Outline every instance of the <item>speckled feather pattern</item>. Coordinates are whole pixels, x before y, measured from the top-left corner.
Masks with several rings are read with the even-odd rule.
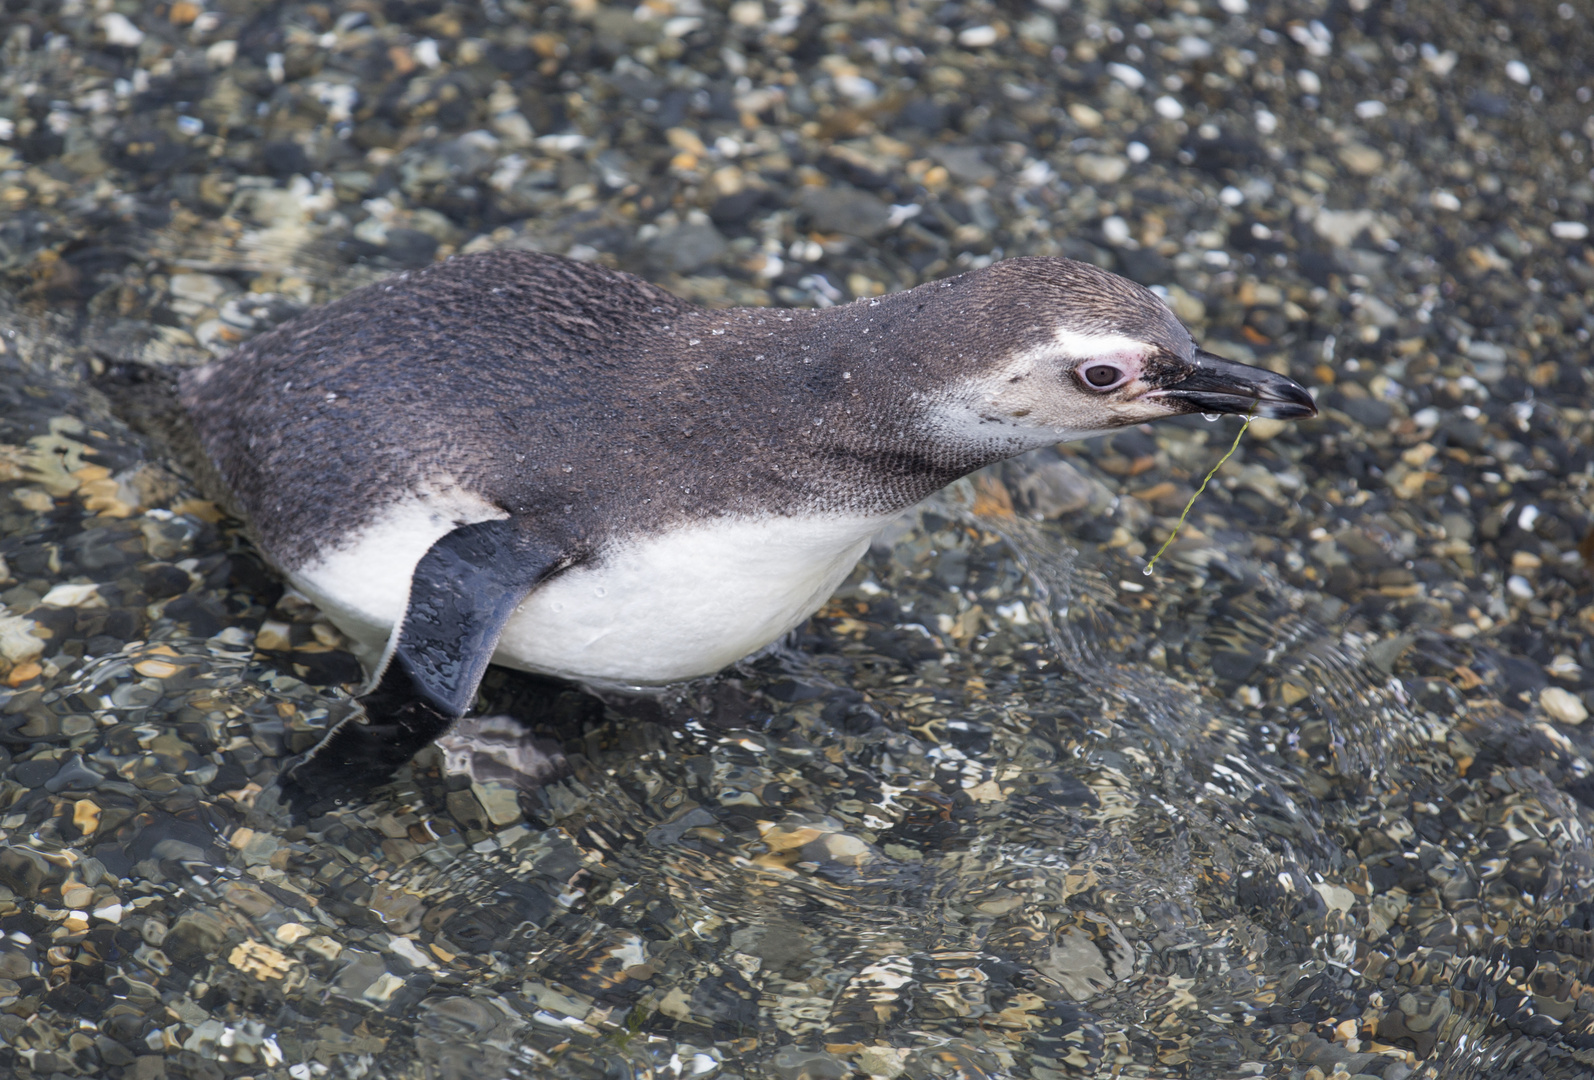
[[[936,388],[1001,356],[1043,344],[1061,324],[1077,331],[1121,333],[1187,356],[1189,334],[1147,290],[1094,267],[1061,259],[1017,259],[894,295],[826,310],[701,309],[633,276],[549,255],[502,250],[459,258],[362,288],[246,344],[234,355],[184,376],[181,395],[201,439],[267,553],[287,569],[302,565],[412,491],[453,485],[594,549],[607,539],[719,515],[882,514],[906,507],[993,457],[985,448],[934,441],[921,428]]]

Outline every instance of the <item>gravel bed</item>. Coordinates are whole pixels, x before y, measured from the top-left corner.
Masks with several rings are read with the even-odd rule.
[[[1041,0],[1038,4],[652,0],[639,4],[9,0],[0,19],[0,1069],[24,1079],[661,1077],[840,1080],[853,1077],[1584,1078],[1594,1069],[1594,530],[1593,27],[1579,4]],[[1317,395],[1318,420],[1254,423],[1152,576],[1141,572],[1235,429],[1194,418],[1031,454],[965,479],[885,532],[835,599],[777,650],[655,698],[606,697],[494,670],[483,698],[561,744],[573,774],[532,793],[455,773],[430,749],[367,802],[296,826],[274,809],[276,770],[352,710],[361,670],[337,631],[275,577],[231,521],[93,388],[109,364],[195,365],[310,306],[396,271],[495,246],[543,249],[630,270],[708,306],[841,304],[1028,253],[1087,259],[1157,288],[1210,350],[1292,375]]]

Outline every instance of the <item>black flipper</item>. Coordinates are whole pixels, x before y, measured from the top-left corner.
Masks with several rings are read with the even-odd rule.
[[[551,541],[510,518],[465,525],[437,540],[420,561],[412,577],[407,609],[389,660],[374,689],[361,699],[368,722],[345,721],[282,777],[282,799],[298,812],[312,814],[364,793],[444,733],[468,710],[504,627],[518,604],[537,584],[575,561],[569,545]]]

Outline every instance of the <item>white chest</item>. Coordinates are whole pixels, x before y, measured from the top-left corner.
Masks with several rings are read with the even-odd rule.
[[[877,518],[857,519],[780,519],[755,522],[724,519],[643,542],[607,554],[600,565],[565,572],[530,594],[517,610],[500,641],[494,661],[513,667],[593,681],[641,684],[665,683],[712,673],[774,641],[817,610],[852,569],[883,521]]]
[[[502,665],[590,682],[630,684],[660,684],[709,674],[771,643],[817,610],[851,570],[886,517],[824,518],[722,519],[610,549],[596,563],[563,572],[530,593],[510,618],[493,659]],[[374,666],[403,612],[411,573],[429,546],[457,524],[449,515],[412,508],[389,515],[340,550],[290,575],[293,584],[315,601],[360,648],[362,659]]]

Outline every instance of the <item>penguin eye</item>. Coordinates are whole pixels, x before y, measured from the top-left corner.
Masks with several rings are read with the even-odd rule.
[[[1105,390],[1113,388],[1128,377],[1118,366],[1102,362],[1093,362],[1085,365],[1079,369],[1079,374],[1088,389]]]

